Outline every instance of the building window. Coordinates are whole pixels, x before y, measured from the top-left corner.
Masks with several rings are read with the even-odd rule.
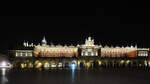
[[[139,51],[138,56],[148,56],[148,51]]]

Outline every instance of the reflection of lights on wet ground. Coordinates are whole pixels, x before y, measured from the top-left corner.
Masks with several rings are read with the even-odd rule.
[[[73,71],[76,67],[76,64],[74,63],[71,64],[71,68]]]
[[[5,84],[9,81],[8,80],[6,76],[6,71],[7,69],[5,68],[1,68],[0,71],[1,69],[1,75],[2,73],[1,79],[1,83],[0,81],[1,84]]]
[[[6,73],[6,68],[2,68],[1,71],[2,71],[2,75],[5,75]]]
[[[77,63],[76,62],[72,62],[71,65],[72,77],[72,82],[74,82],[75,72],[76,66],[77,68]]]
[[[3,76],[0,76],[1,78],[0,84],[5,84],[9,81],[8,80],[6,76],[6,72],[8,68],[9,70],[12,66],[11,65],[8,61],[1,61],[0,64],[0,70],[1,74],[0,75],[1,75]]]
[[[3,84],[7,84],[8,82],[8,80],[6,76],[2,76],[1,78],[1,82],[0,83]]]

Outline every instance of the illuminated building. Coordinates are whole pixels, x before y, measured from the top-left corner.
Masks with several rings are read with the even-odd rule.
[[[15,54],[16,57],[32,57],[33,55],[33,50],[16,50],[13,52],[17,52]]]
[[[137,55],[136,56],[137,47],[132,47],[134,46],[128,47],[112,47],[104,46],[106,47],[102,47],[101,50],[101,57],[136,57]]]
[[[75,57],[86,56],[90,56],[107,57],[139,57],[148,57],[149,55],[149,48],[137,48],[137,46],[123,47],[115,46],[117,47],[112,47],[106,46],[102,47],[101,45],[95,45],[94,43],[94,39],[91,39],[91,37],[87,37],[89,38],[85,40],[85,44],[81,45],[73,46],[52,45],[48,45],[46,40],[45,38],[45,36],[41,42],[41,46],[40,44],[36,45],[32,44],[34,43],[29,44],[28,42],[24,42],[23,45],[24,47],[22,48],[10,50],[10,54],[16,57]]]
[[[91,67],[97,67],[95,66],[102,67],[131,67],[129,66],[136,67],[141,67],[145,66],[146,67],[150,67],[149,52],[150,51],[149,48],[138,48],[137,46],[133,46],[119,47],[120,46],[113,47],[98,45],[95,44],[93,39],[90,37],[89,36],[86,40],[85,38],[85,44],[81,45],[74,46],[70,45],[71,46],[64,45],[66,46],[60,45],[49,45],[45,37],[44,37],[41,42],[41,44],[35,45],[33,43],[29,44],[28,42],[24,42],[23,44],[23,48],[20,48],[9,50],[9,54],[14,57],[13,62],[15,67],[18,66],[22,68],[45,68],[47,69],[62,68],[66,67],[74,69],[77,68],[82,67],[86,67],[87,69]]]
[[[137,51],[137,56],[142,57],[148,57],[149,55],[149,49],[147,48],[138,48]]]
[[[98,52],[101,46],[95,45],[94,44],[94,39],[91,39],[91,37],[87,37],[89,38],[85,40],[85,44],[83,45],[78,45],[78,46],[81,50],[81,56],[98,56],[99,55]]]
[[[29,44],[27,43],[29,42],[24,42],[23,44],[23,48],[22,46],[20,47],[21,46],[17,47],[13,48],[14,49],[9,50],[9,53],[11,57],[33,57],[33,50],[34,46],[33,43]]]
[[[39,45],[35,46],[34,51],[34,56],[37,57],[77,57],[78,55],[78,48],[74,46],[67,46],[55,45],[57,46],[53,45],[47,45],[47,43],[45,37],[44,38],[42,41],[42,45]]]

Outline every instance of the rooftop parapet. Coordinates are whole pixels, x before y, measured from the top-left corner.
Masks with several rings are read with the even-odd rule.
[[[148,48],[139,48],[136,50],[145,50],[149,51],[150,49]]]

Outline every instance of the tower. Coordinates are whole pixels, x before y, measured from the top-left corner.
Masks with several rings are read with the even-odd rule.
[[[47,45],[47,42],[44,35],[42,42],[42,45]]]

